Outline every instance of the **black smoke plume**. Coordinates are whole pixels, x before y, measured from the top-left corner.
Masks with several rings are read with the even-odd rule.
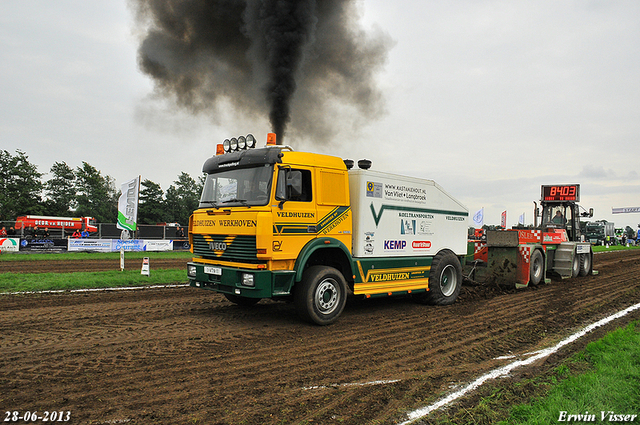
[[[179,105],[195,112],[217,113],[223,102],[229,102],[238,112],[252,116],[268,116],[280,144],[286,131],[318,142],[328,139],[339,131],[338,126],[347,125],[353,130],[364,120],[376,119],[383,111],[383,99],[373,79],[384,63],[391,44],[389,37],[380,31],[368,33],[359,27],[356,0],[132,0],[138,21],[144,32],[138,54],[141,70],[153,78],[158,93],[176,100]]]

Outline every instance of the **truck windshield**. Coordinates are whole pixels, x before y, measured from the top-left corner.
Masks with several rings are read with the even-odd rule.
[[[232,206],[242,205],[249,206],[262,206],[267,205],[271,189],[271,184],[273,173],[273,166],[269,164],[251,168],[230,169],[209,174],[206,178],[199,206],[201,208],[209,207]]]

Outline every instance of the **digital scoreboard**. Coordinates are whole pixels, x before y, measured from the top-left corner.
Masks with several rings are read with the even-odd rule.
[[[580,198],[580,184],[574,184],[572,185],[543,185],[541,192],[541,201],[572,201],[579,202]]]

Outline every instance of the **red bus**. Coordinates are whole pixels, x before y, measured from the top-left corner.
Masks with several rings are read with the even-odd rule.
[[[28,215],[24,216],[20,216],[16,218],[15,229],[18,230],[24,228],[37,226],[42,229],[44,228],[55,229],[63,229],[70,232],[77,230],[81,231],[85,229],[90,232],[97,232],[98,230],[95,218],[91,217],[59,217],[45,216]]]

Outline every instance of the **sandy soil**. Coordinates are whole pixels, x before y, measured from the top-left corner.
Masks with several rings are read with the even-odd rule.
[[[552,344],[580,327],[640,301],[640,250],[595,255],[594,265],[600,274],[516,291],[492,287],[466,285],[458,302],[448,307],[429,307],[413,303],[410,299],[350,300],[339,322],[326,327],[311,326],[298,320],[292,305],[264,300],[252,308],[237,307],[218,294],[192,288],[44,295],[0,295],[0,420],[7,419],[6,411],[70,412],[70,423],[95,424],[392,424],[404,419],[404,413],[428,404],[452,388],[509,361],[494,359],[505,354],[523,354]],[[71,272],[75,267],[48,262],[46,268],[60,267],[59,272]],[[640,317],[636,312],[613,325],[618,326]],[[94,263],[74,266],[82,270],[100,268]]]

